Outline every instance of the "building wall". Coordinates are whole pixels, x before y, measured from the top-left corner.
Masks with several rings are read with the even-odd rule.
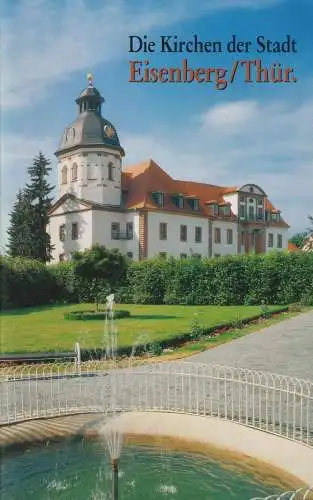
[[[238,224],[235,222],[219,220],[214,220],[212,223],[212,256],[220,256],[237,254],[238,252],[237,248],[238,244]],[[215,243],[215,228],[220,228],[221,232],[221,243]],[[232,230],[233,234],[233,239],[232,244],[227,244],[227,229]]]
[[[48,228],[52,243],[55,247],[53,254],[54,261],[59,261],[60,254],[65,254],[68,260],[71,253],[75,251],[82,251],[90,247],[95,244],[103,245],[110,249],[117,248],[122,254],[132,253],[132,259],[139,260],[139,215],[135,212],[122,213],[118,212],[99,210],[88,210],[82,205],[72,200],[69,200],[59,207],[50,218],[50,222]],[[126,222],[132,222],[133,226],[133,238],[129,240],[125,239],[112,239],[111,226],[113,222],[120,223],[120,232],[126,236]],[[78,223],[78,240],[72,240],[72,223]],[[60,226],[65,224],[65,241],[60,241],[59,232]]]
[[[133,254],[133,259],[137,260],[139,257],[139,218],[138,214],[134,212],[124,213],[95,210],[93,213],[93,226],[92,233],[93,231],[92,240],[93,244],[98,244],[103,245],[110,249],[117,248],[121,253],[126,254],[130,252]],[[126,222],[133,222],[133,240],[120,239],[116,240],[111,238],[111,223],[120,223],[120,231],[122,234],[126,234]]]
[[[195,217],[193,216],[154,212],[149,212],[147,219],[147,257],[151,258],[163,251],[167,256],[180,257],[180,254],[185,254],[190,257],[193,254],[199,254],[203,257],[207,257],[209,253],[208,226],[208,222],[207,218]],[[160,240],[159,233],[159,226],[161,222],[167,223],[167,240]],[[187,242],[180,242],[180,225],[187,225]],[[202,243],[195,243],[195,227],[198,226],[202,228]]]
[[[60,213],[57,215],[51,216],[48,227],[48,232],[51,237],[51,242],[55,247],[52,252],[53,262],[58,262],[61,254],[69,256],[72,252],[84,250],[85,248],[89,248],[92,244],[92,211],[90,210],[79,212],[69,212],[64,214]],[[78,223],[78,240],[72,240],[72,223]],[[65,241],[60,241],[59,234],[59,227],[64,224],[65,226]]]
[[[286,228],[270,227],[266,228],[266,243],[265,241],[266,248],[266,252],[272,251],[275,250],[287,250],[288,248],[288,229]],[[269,233],[273,234],[274,245],[271,247],[268,246],[269,240]],[[278,238],[278,234],[282,234],[282,248],[278,248],[277,243]]]
[[[120,206],[121,197],[121,158],[119,153],[106,148],[91,151],[81,149],[73,153],[66,153],[59,157],[58,172],[58,177],[59,195],[60,197],[66,193],[71,193],[75,195],[79,198],[106,205]],[[72,168],[75,163],[77,166],[77,180],[72,180]],[[110,180],[108,175],[109,171],[109,164],[113,164],[114,180]],[[63,169],[67,168],[67,183],[63,183]]]

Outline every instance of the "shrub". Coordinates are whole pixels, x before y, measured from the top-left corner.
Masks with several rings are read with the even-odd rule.
[[[44,264],[36,260],[22,258],[0,257],[1,286],[1,304],[3,309],[48,304],[53,302],[55,294],[55,283],[49,272]]]
[[[64,319],[71,320],[104,320],[106,316],[106,315],[105,311],[71,311],[73,312],[65,313],[64,315]],[[124,318],[132,316],[131,315],[130,311],[124,310],[117,310],[115,311],[114,312],[114,319],[119,319]]]

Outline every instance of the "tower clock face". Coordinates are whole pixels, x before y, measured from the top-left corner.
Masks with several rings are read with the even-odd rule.
[[[108,125],[105,125],[104,128],[104,134],[108,137],[110,138],[114,136],[115,134],[115,132],[112,126]]]

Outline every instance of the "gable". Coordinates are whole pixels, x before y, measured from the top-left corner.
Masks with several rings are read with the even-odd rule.
[[[240,188],[240,192],[245,193],[257,195],[262,196],[266,196],[265,192],[258,186],[254,184],[246,184]]]
[[[52,207],[49,213],[50,218],[51,217],[61,215],[65,213],[75,212],[82,211],[90,210],[91,208],[86,203],[82,202],[79,200],[72,197],[62,197],[65,199],[62,199],[62,198],[55,203]]]

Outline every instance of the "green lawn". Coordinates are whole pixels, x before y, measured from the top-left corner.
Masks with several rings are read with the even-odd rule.
[[[52,306],[29,308],[2,312],[0,316],[1,326],[1,352],[8,353],[59,351],[72,350],[75,342],[79,342],[82,348],[88,348],[93,349],[102,345],[104,332],[104,321],[99,320],[85,321],[73,321],[65,320],[63,314],[68,311],[93,309],[95,305],[85,304],[78,305]],[[117,320],[119,345],[132,345],[139,337],[144,338],[148,341],[159,340],[190,331],[193,318],[197,313],[200,324],[207,327],[251,317],[260,314],[260,306],[184,306],[150,305],[124,305],[116,305],[116,309],[128,309],[133,317]],[[272,306],[269,310],[276,310],[280,307]]]

